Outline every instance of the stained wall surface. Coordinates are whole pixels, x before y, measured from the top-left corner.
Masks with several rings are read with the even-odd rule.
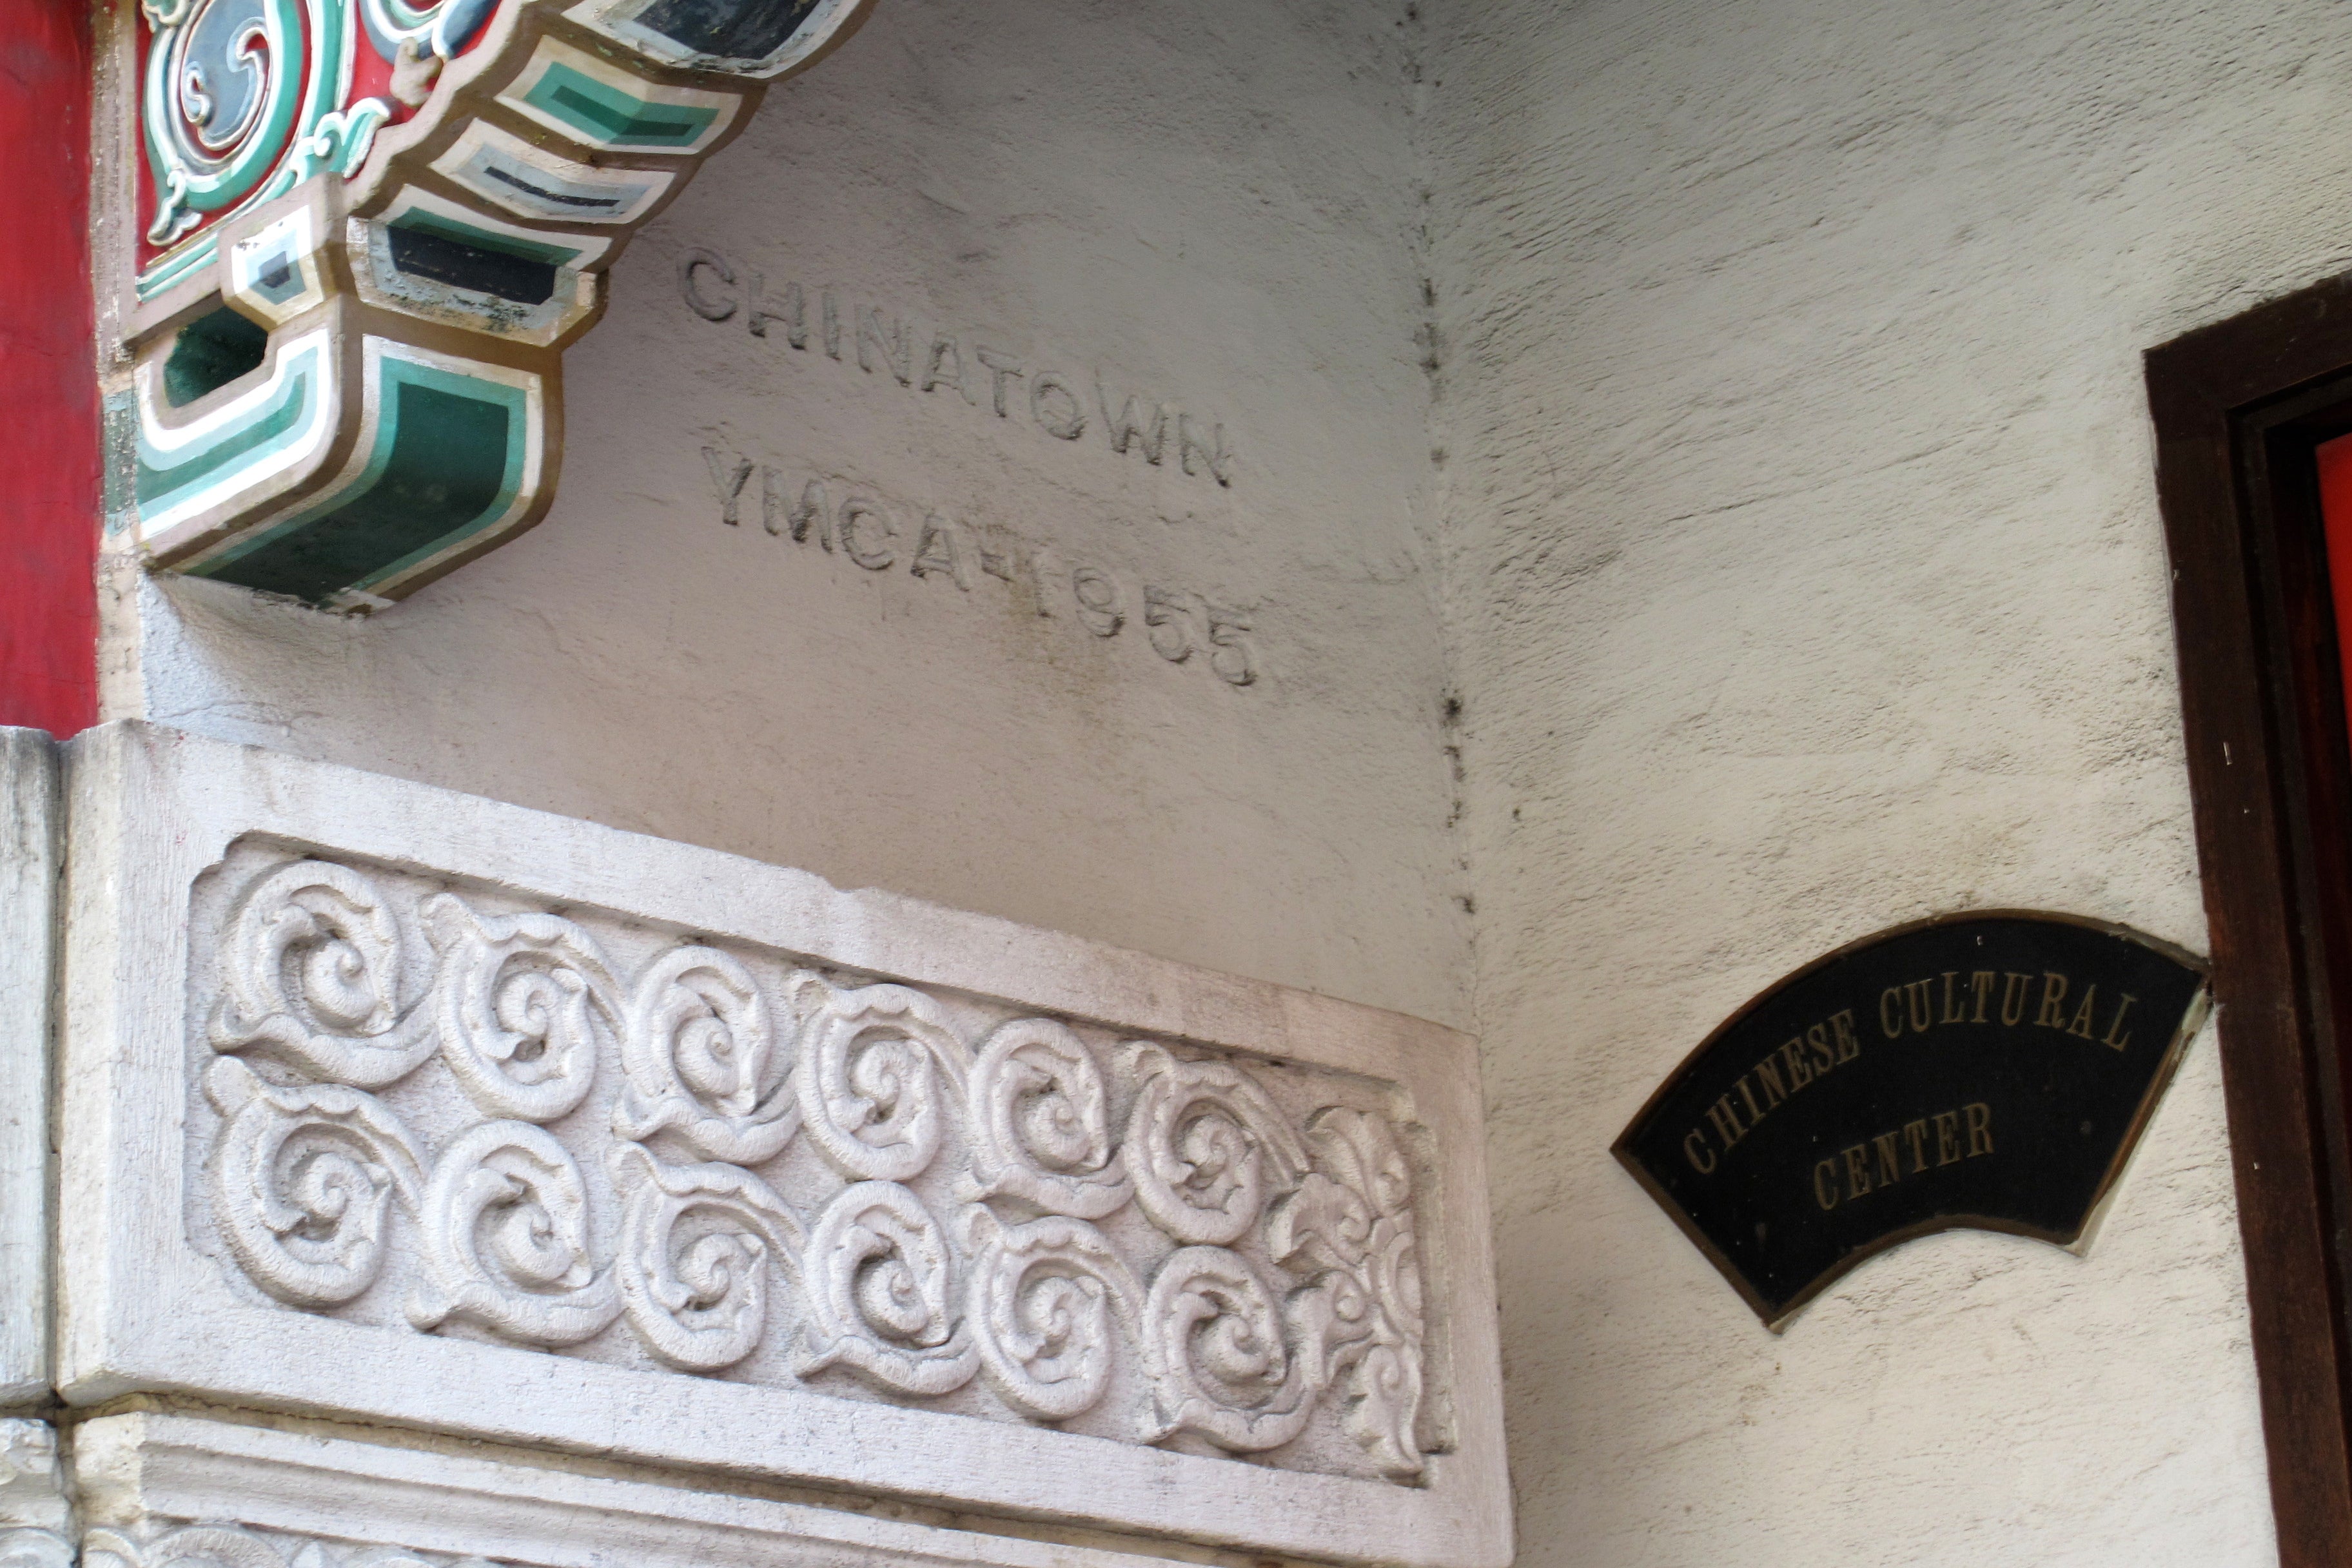
[[[1242,5],[1024,0],[1024,4],[885,4],[837,55],[771,92],[751,126],[619,262],[607,320],[566,358],[567,449],[556,509],[536,532],[371,620],[341,620],[202,584],[119,575],[109,716],[135,715],[662,835],[1446,1020],[1463,1015],[1466,920],[1450,858],[1436,596],[1422,531],[1428,479],[1406,76],[1393,8],[1321,0]]]
[[[1714,1025],[1780,973],[1878,927],[1955,908],[2032,905],[2103,917],[2203,946],[2140,351],[2352,263],[2342,114],[2352,90],[2352,16],[2328,0],[1909,3],[1906,0],[1525,0],[1435,6],[1427,101],[1443,372],[1436,411],[1463,716],[1512,1451],[1525,1564],[1612,1568],[1717,1562],[2243,1565],[2274,1562],[2214,1042],[2198,1039],[2086,1257],[1975,1232],[1900,1247],[1852,1274],[1775,1339],[1605,1152],[1652,1089]]]

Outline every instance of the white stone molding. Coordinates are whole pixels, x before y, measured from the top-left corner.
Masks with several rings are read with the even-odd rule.
[[[46,732],[0,727],[0,1407],[42,1402],[47,1397],[49,1294],[47,1274],[49,1216],[48,1089],[52,1048],[58,891],[60,868],[59,793],[54,747]]]
[[[902,1507],[870,1510],[667,1484],[657,1474],[628,1469],[541,1468],[509,1455],[404,1447],[307,1425],[292,1430],[175,1414],[139,1413],[97,1418],[75,1429],[74,1454],[85,1568],[197,1568],[194,1556],[225,1568],[1163,1568],[1170,1559],[1130,1553],[1106,1543],[1055,1541],[1030,1528],[1004,1534],[956,1527]]]
[[[1470,1041],[1437,1026],[888,896],[839,891],[803,873],[303,760],[124,724],[74,743],[65,1131],[66,1222],[58,1386],[79,1405],[148,1390],[394,1424],[1286,1555],[1486,1568],[1509,1557],[1475,1059]]]

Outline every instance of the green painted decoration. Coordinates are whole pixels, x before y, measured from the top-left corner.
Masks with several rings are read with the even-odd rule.
[[[196,574],[325,605],[372,589],[438,552],[457,547],[514,507],[524,487],[529,391],[404,360],[385,358],[373,382],[380,416],[366,466],[328,501],[257,533],[190,570]]]
[[[717,119],[717,110],[649,103],[609,88],[561,62],[551,62],[524,100],[581,132],[585,139],[605,146],[667,147],[693,144]]]
[[[539,521],[551,502],[560,454],[561,353],[600,316],[607,270],[634,232],[681,190],[701,159],[740,131],[768,80],[809,63],[856,26],[872,0],[799,0],[782,23],[772,0],[695,0],[693,34],[761,41],[758,60],[682,56],[679,37],[639,26],[642,0],[141,0],[142,255],[124,305],[136,369],[129,417],[110,424],[128,477],[129,527],[152,564],[341,611],[378,609]]]

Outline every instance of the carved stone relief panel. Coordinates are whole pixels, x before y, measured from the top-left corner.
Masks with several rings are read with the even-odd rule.
[[[1410,1144],[1421,1132],[1394,1089],[1349,1075],[1286,1069],[1024,1012],[1013,1003],[885,982],[531,897],[333,858],[277,839],[246,840],[200,882],[193,905],[188,1035],[198,1044],[187,1114],[191,1235],[256,1300],[405,1333],[436,1332],[600,1361],[1033,1422],[1133,1443],[1190,1438],[1194,1451],[1257,1454],[1277,1467],[1417,1481],[1425,1467],[1422,1394],[1427,1350]]]
[[[664,1462],[698,1464],[1264,1551],[1454,1565],[1507,1557],[1475,1064],[1467,1040],[1434,1026],[876,894],[843,894],[803,874],[299,760],[122,726],[79,742],[75,767],[74,1025],[68,1047],[68,1261],[62,1383],[71,1400],[169,1387]]]
[[[54,984],[56,909],[60,852],[56,758],[49,736],[38,731],[0,727],[0,1405],[40,1403],[48,1395],[48,1233],[47,1110]]]

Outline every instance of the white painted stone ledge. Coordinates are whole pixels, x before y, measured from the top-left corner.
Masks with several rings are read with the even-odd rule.
[[[1472,1042],[1435,1025],[881,894],[840,891],[803,873],[276,753],[126,724],[91,732],[71,747],[58,1389],[75,1405],[152,1391],[896,1497],[1026,1520],[1295,1556],[1489,1568],[1509,1557],[1477,1075]]]
[[[40,731],[0,727],[0,1407],[41,1402],[49,1395],[47,1268],[49,1193],[47,1105],[52,1042],[57,900],[61,852],[58,773],[52,740]]]
[[[387,1435],[254,1416],[138,1411],[89,1419],[71,1428],[69,1463],[60,1465],[57,1433],[38,1420],[0,1420],[0,1561],[20,1568],[1150,1568],[1169,1559],[1032,1535],[966,1531],[884,1510],[867,1512],[668,1483],[656,1475],[542,1468],[462,1443],[418,1447],[386,1441]]]

